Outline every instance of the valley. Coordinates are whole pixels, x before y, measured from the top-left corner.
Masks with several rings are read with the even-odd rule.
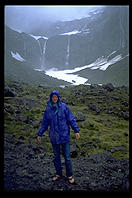
[[[128,8],[126,7],[117,6],[113,9],[110,7],[106,7],[99,11],[90,13],[90,17],[86,17],[78,20],[58,22],[50,25],[49,29],[43,24],[41,31],[39,28],[41,34],[35,35],[37,34],[33,31],[29,33],[23,32],[18,32],[6,26],[5,27],[5,74],[5,78],[15,80],[19,76],[19,72],[24,73],[25,69],[35,75],[36,83],[41,80],[42,84],[45,84],[45,79],[57,86],[59,83],[63,86],[66,84],[73,84],[77,85],[82,84],[104,84],[111,83],[115,86],[123,86],[121,85],[129,86],[129,25]],[[31,80],[31,82],[35,81],[33,75],[27,76],[28,82]],[[62,83],[58,81],[63,79],[66,83]],[[43,71],[43,77],[41,77]],[[71,79],[69,78],[71,73]],[[50,83],[46,83],[48,84],[50,87]],[[17,63],[18,67],[15,66]],[[31,71],[31,69],[36,71]],[[43,36],[42,34],[43,29]]]
[[[30,191],[34,190],[47,191],[89,191],[118,192],[129,191],[129,6],[105,6],[97,10],[91,10],[87,16],[73,20],[52,22],[48,24],[46,20],[36,23],[34,27],[24,32],[16,30],[5,24],[4,45],[4,121],[3,125],[4,129],[4,187],[6,191],[15,190],[23,190]],[[75,180],[75,185],[69,185],[63,168],[63,177],[55,183],[51,180],[54,173],[52,148],[47,130],[43,135],[41,144],[37,142],[37,133],[41,125],[44,111],[46,107],[50,92],[55,89],[59,91],[61,96],[61,100],[69,106],[73,113],[80,129],[80,139],[76,141],[74,132],[71,127],[70,146],[70,151],[73,164]],[[62,165],[64,169],[64,159],[62,154]]]

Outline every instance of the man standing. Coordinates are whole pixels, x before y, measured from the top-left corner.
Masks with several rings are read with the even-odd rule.
[[[61,102],[59,91],[55,90],[50,93],[50,97],[45,111],[43,116],[42,125],[38,132],[38,136],[37,138],[38,142],[41,142],[41,138],[43,134],[48,128],[48,126],[50,126],[49,135],[53,150],[54,154],[54,165],[56,170],[56,174],[53,178],[53,181],[55,181],[61,177],[62,175],[62,170],[60,152],[61,147],[64,155],[66,170],[66,177],[67,175],[69,183],[74,183],[73,173],[72,168],[72,164],[70,154],[70,126],[71,126],[75,133],[76,139],[80,138],[79,130],[80,131],[75,119],[74,116],[69,108],[65,103]]]

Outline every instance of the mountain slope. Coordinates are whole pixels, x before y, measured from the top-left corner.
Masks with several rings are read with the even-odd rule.
[[[22,33],[17,32],[6,26],[5,27],[5,52],[6,54],[10,54],[11,52],[16,53],[16,52],[20,54],[22,58],[29,62],[30,64],[28,65],[32,67],[31,68],[42,65],[41,64],[41,53],[39,45],[37,40],[31,36],[27,34],[22,32]]]
[[[5,63],[4,72],[5,80],[13,80],[26,83],[33,84],[41,84],[48,87],[64,85],[69,85],[70,83],[50,77],[46,75],[45,74],[44,72],[40,72],[36,71],[29,66],[29,63],[25,62],[21,62],[15,59],[10,56],[7,58],[6,56]]]
[[[59,27],[58,34],[54,35],[48,39],[47,43],[45,56],[47,63],[46,67],[49,68],[53,67],[64,69],[71,69],[76,67],[85,65],[89,64],[93,62],[98,58],[103,56],[107,56],[113,52],[125,47],[126,49],[126,55],[128,54],[129,38],[128,9],[127,7],[121,8],[121,6],[113,7],[104,8],[103,12],[97,14],[97,16],[91,15],[91,17],[81,19],[67,22],[64,22],[56,27]],[[68,60],[66,59],[68,55]],[[63,33],[62,31],[63,28]]]
[[[78,74],[78,75],[88,79],[87,83],[94,84],[104,84],[111,83],[115,86],[120,86],[124,85],[129,86],[129,58],[128,56],[111,65],[105,70],[104,71],[99,69],[92,69],[88,68],[75,73],[73,74]]]
[[[88,68],[82,71],[78,72],[79,75],[88,79],[88,83],[111,83],[116,86],[123,85],[128,85],[129,62],[127,57],[129,53],[129,21],[128,14],[129,16],[129,11],[127,6],[117,6],[113,8],[112,6],[109,6],[104,9],[97,12],[91,12],[90,17],[88,17],[72,21],[58,22],[46,27],[50,29],[45,30],[51,36],[48,38],[44,36],[48,35],[39,36],[35,36],[30,34],[17,32],[5,26],[5,52],[6,68],[9,68],[9,71],[6,70],[5,74],[13,78],[17,78],[17,76],[21,76],[17,79],[26,78],[19,75],[24,75],[23,71],[18,70],[16,66],[17,62],[15,59],[15,63],[8,59],[16,58],[23,61],[23,63],[18,63],[24,65],[23,69],[24,69],[26,73],[31,73],[30,78],[31,81],[40,81],[41,77],[36,71],[31,71],[34,69],[43,70],[47,70],[53,68],[61,70],[73,69],[77,67],[80,67],[94,63],[94,68]],[[106,65],[103,63],[99,63],[99,61],[107,61],[109,67],[104,71],[100,70],[102,66]],[[101,66],[96,68],[96,63]],[[113,64],[109,64],[110,61],[113,61]],[[49,78],[45,76],[45,79]],[[58,83],[53,85],[58,85]],[[15,75],[16,71],[17,75]],[[53,81],[55,82],[55,78]],[[31,69],[30,71],[29,66]]]

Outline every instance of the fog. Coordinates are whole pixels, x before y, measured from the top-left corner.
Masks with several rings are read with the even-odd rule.
[[[43,23],[47,24],[48,26],[51,22],[60,21],[66,21],[70,20],[77,19],[88,16],[88,14],[91,10],[95,10],[100,9],[104,6],[96,6],[98,5],[90,6],[86,5],[82,6],[76,5],[78,6],[70,6],[66,5],[62,6],[63,5],[56,6],[58,5],[52,6],[47,6],[42,5],[38,6],[5,6],[5,24],[11,28],[17,31],[30,32],[37,24],[37,26],[42,24]]]

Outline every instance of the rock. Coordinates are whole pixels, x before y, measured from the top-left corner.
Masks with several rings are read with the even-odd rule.
[[[126,120],[129,120],[129,112],[125,112],[121,111],[121,113],[122,117]]]
[[[28,117],[22,114],[19,114],[18,117],[19,120],[23,122],[26,122],[27,123],[29,119]]]
[[[128,132],[124,132],[124,136],[128,136]]]
[[[71,158],[76,158],[78,156],[78,152],[76,151],[72,151],[71,154]]]
[[[102,86],[103,88],[110,92],[114,90],[114,86],[110,83],[107,84]]]
[[[77,81],[73,80],[71,81],[74,83]]]
[[[93,139],[96,143],[100,143],[101,142],[99,138],[95,138]]]
[[[127,189],[129,191],[130,184],[129,181],[129,174],[125,174],[123,177],[122,182],[122,190],[126,191]]]
[[[40,121],[35,120],[35,121],[32,122],[33,126],[33,128],[37,129],[36,128],[38,129],[40,126]]]
[[[103,152],[95,155],[91,155],[87,157],[79,157],[72,158],[72,164],[75,181],[75,185],[70,185],[65,175],[65,163],[62,163],[63,171],[63,177],[59,180],[55,182],[52,181],[52,178],[55,172],[53,162],[53,155],[49,156],[44,155],[44,148],[36,143],[26,143],[22,142],[18,145],[18,141],[21,142],[16,137],[10,134],[5,134],[4,137],[4,186],[5,190],[33,190],[56,191],[91,191],[112,191],[116,190],[121,191],[129,191],[129,160],[118,160],[113,157],[111,153],[107,152]],[[77,147],[76,143],[72,143],[71,148],[73,152],[77,151]]]
[[[86,147],[87,149],[91,149],[96,148],[96,146],[94,142],[92,141],[88,141],[86,142],[81,145],[82,147]]]
[[[95,105],[94,104],[90,104],[89,107],[89,109],[96,112],[96,113],[100,113],[100,112],[99,108]]]
[[[4,90],[4,96],[7,97],[15,97],[16,95],[16,93],[12,91],[11,90],[9,87],[6,87]]]
[[[85,121],[85,117],[83,113],[79,112],[78,111],[75,115],[75,118],[77,122],[80,122]]]
[[[116,146],[112,149],[111,150],[112,153],[118,151],[126,151],[126,148],[123,146]]]
[[[72,158],[76,158],[78,155],[78,150],[77,152],[78,147],[76,143],[72,143],[70,146],[71,159]]]

